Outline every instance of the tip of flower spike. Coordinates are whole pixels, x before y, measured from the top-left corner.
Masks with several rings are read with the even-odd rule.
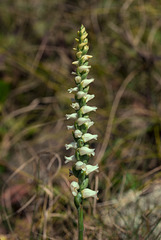
[[[81,24],[81,29],[80,27],[81,31],[84,27],[85,28],[83,24]]]

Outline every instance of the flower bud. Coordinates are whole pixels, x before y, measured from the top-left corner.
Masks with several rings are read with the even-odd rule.
[[[87,45],[88,42],[84,42],[82,43],[81,43],[77,46],[79,46],[79,49],[81,49],[86,45]]]
[[[72,181],[70,185],[73,196],[76,196],[78,192],[77,191],[79,188],[79,184],[77,182],[73,181],[73,183]]]
[[[75,79],[75,81],[77,84],[81,82],[81,77],[80,76],[76,76]]]
[[[77,58],[80,58],[82,55],[82,51],[80,51],[76,53]]]
[[[82,132],[79,130],[75,130],[74,134],[75,138],[80,138],[82,136]]]
[[[81,41],[83,41],[88,35],[88,33],[84,33],[81,37]]]
[[[75,61],[71,63],[74,65],[78,65],[79,63],[79,61]]]

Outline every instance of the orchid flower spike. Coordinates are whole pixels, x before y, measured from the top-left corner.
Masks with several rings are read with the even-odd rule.
[[[75,86],[68,89],[68,92],[75,96],[74,101],[70,104],[74,112],[70,114],[66,114],[67,120],[73,121],[72,125],[68,125],[67,128],[72,131],[73,136],[74,140],[70,143],[65,145],[66,150],[71,149],[70,151],[76,151],[69,157],[65,157],[65,163],[73,163],[72,169],[72,173],[79,181],[72,181],[70,185],[71,191],[74,198],[74,202],[77,209],[78,209],[79,223],[83,224],[83,216],[83,200],[90,197],[97,198],[98,191],[94,191],[88,188],[89,180],[89,174],[93,172],[98,172],[99,169],[98,164],[94,165],[87,164],[90,158],[95,155],[95,149],[90,147],[90,141],[97,140],[98,135],[89,133],[88,130],[94,123],[89,116],[90,112],[96,111],[97,107],[93,106],[89,106],[86,104],[96,96],[96,95],[88,93],[90,84],[94,82],[94,78],[88,78],[88,74],[90,70],[91,66],[88,61],[93,57],[88,54],[89,47],[87,38],[88,34],[83,24],[78,32],[78,35],[76,41],[77,46],[73,49],[76,51],[76,58],[73,62],[75,69],[72,73],[74,76],[74,80]],[[82,235],[78,240],[83,240]],[[79,231],[81,235],[81,231]],[[82,213],[79,212],[82,211]]]

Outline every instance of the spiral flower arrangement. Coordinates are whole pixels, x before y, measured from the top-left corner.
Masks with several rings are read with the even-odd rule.
[[[66,114],[66,119],[74,119],[74,124],[66,127],[70,130],[72,130],[74,141],[70,143],[65,145],[67,150],[73,148],[76,153],[69,157],[65,157],[65,163],[73,161],[72,174],[78,179],[77,183],[76,181],[71,182],[71,191],[74,197],[74,201],[75,205],[78,210],[78,239],[81,240],[83,239],[83,199],[90,197],[97,197],[97,192],[99,191],[94,191],[88,188],[89,180],[89,174],[94,171],[98,171],[98,165],[93,166],[93,165],[88,164],[90,157],[95,155],[95,149],[91,149],[89,146],[89,140],[97,140],[97,135],[95,135],[88,133],[89,128],[95,123],[89,118],[89,113],[92,111],[96,111],[97,107],[93,106],[88,106],[87,103],[94,98],[94,94],[88,94],[89,86],[94,80],[93,78],[88,79],[87,76],[91,67],[87,61],[93,56],[87,54],[89,49],[87,36],[88,35],[83,24],[78,32],[78,37],[76,38],[77,46],[74,50],[76,51],[76,58],[77,60],[72,63],[76,66],[76,71],[71,73],[75,76],[76,87],[68,89],[69,94],[75,92],[75,97],[74,101],[70,106],[76,111],[71,114]]]

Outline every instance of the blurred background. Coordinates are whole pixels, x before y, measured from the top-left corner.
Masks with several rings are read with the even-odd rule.
[[[71,63],[75,60],[74,50],[76,34],[82,23],[86,27],[89,39],[89,54],[94,55],[90,62],[92,66],[89,76],[95,78],[95,82],[90,86],[90,93],[95,93],[95,98],[91,104],[98,107],[97,112],[90,115],[95,124],[90,130],[99,136],[98,141],[91,144],[96,150],[96,155],[91,161],[92,165],[98,163],[100,167],[99,173],[91,175],[90,185],[91,189],[99,189],[98,202],[91,199],[85,202],[85,240],[130,240],[157,240],[161,239],[161,230],[160,217],[161,205],[160,201],[161,193],[160,181],[161,171],[161,16],[161,0],[155,0],[144,1],[140,0],[91,0],[87,1],[67,0],[6,0],[0,2],[0,191],[0,239],[38,240],[43,239],[65,240],[77,239],[77,214],[69,186],[74,177],[69,177],[70,164],[64,166],[64,155],[71,155],[65,149],[64,145],[72,140],[72,133],[66,129],[67,122],[64,115],[72,112],[71,106],[71,95],[67,93],[68,88],[74,87],[74,77],[70,74],[74,69]]]

